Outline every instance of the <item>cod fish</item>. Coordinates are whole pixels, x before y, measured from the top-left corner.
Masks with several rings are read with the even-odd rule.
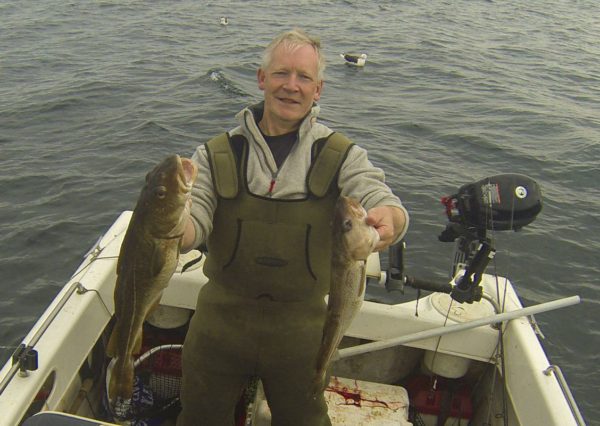
[[[133,374],[133,355],[140,352],[142,341],[142,327],[145,319],[151,310],[158,305],[163,290],[167,285],[177,265],[182,237],[191,208],[191,189],[197,175],[197,166],[189,159],[181,158],[177,155],[170,155],[147,174],[145,184],[138,199],[120,250],[117,266],[117,278],[114,295],[116,321],[106,350],[109,357],[115,358],[109,385],[109,392],[111,403],[120,399],[126,400],[131,398],[134,379]]]
[[[366,220],[367,213],[357,200],[346,197],[340,197],[336,204],[332,229],[333,236],[332,241],[331,280],[326,319],[324,325],[321,345],[317,356],[316,367],[316,373],[313,383],[313,393],[316,394],[323,391],[327,370],[337,350],[338,345],[354,317],[361,307],[365,292],[366,270],[366,259],[379,241],[379,235],[373,226],[367,225]]]

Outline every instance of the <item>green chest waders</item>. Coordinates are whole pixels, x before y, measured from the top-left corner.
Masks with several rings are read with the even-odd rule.
[[[335,203],[339,195],[336,183],[338,171],[352,144],[344,137],[335,133],[327,139],[315,142],[313,162],[307,178],[308,196],[301,200],[280,200],[256,196],[248,192],[246,178],[247,144],[244,138],[221,136],[210,141],[207,146],[218,203],[213,222],[213,230],[207,242],[208,254],[204,270],[210,281],[202,290],[184,347],[184,379],[182,395],[183,412],[178,424],[232,425],[233,408],[248,377],[257,376],[262,380],[273,417],[273,425],[328,425],[327,409],[322,394],[315,398],[309,395],[326,309],[324,298],[329,290],[331,247],[331,220]]]

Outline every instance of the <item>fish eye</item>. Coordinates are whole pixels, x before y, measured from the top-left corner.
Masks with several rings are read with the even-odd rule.
[[[159,186],[154,188],[154,193],[159,199],[161,199],[165,198],[167,194],[167,190],[165,186]]]
[[[352,221],[351,219],[347,219],[343,221],[343,229],[346,231],[348,231],[352,229]]]

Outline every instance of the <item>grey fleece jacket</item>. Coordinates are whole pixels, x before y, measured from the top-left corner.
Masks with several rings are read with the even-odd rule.
[[[240,125],[230,131],[230,135],[242,134],[249,141],[249,150],[247,174],[249,190],[254,194],[267,197],[272,180],[275,182],[271,193],[272,198],[287,199],[299,199],[307,196],[306,178],[311,162],[311,146],[317,140],[327,136],[333,132],[330,128],[316,121],[320,109],[318,105],[314,105],[311,111],[301,124],[297,142],[280,168],[278,169],[272,154],[259,129],[252,111],[253,107],[245,108],[235,116]],[[383,205],[395,206],[404,210],[406,222],[398,241],[405,235],[408,225],[408,215],[399,198],[395,196],[386,184],[383,171],[372,164],[368,159],[366,150],[355,145],[350,150],[340,170],[338,184],[342,195],[358,199],[366,210]],[[200,145],[192,156],[198,167],[198,176],[192,189],[192,219],[196,232],[193,248],[204,242],[212,230],[212,218],[217,205],[217,199],[214,189],[205,145]]]

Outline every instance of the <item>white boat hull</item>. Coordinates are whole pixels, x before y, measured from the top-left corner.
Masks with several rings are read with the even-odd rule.
[[[17,372],[10,361],[1,369],[0,410],[3,425],[18,425],[22,420],[40,409],[91,417],[95,408],[88,401],[101,399],[103,386],[81,373],[103,361],[103,340],[114,309],[113,293],[116,276],[116,264],[122,240],[132,212],[124,212],[94,248],[22,342],[33,347],[39,355],[37,369],[23,374]],[[408,343],[401,346],[338,361],[333,372],[343,377],[388,385],[397,383],[409,375],[422,370],[427,352],[439,354],[439,359],[456,360],[465,365],[470,375],[480,371],[481,382],[473,399],[475,409],[471,420],[476,424],[483,424],[490,418],[493,425],[504,425],[502,413],[507,416],[509,425],[548,425],[565,426],[579,424],[555,375],[545,373],[550,364],[527,318],[520,318],[508,322],[504,331],[504,382],[497,357],[499,331],[490,325]],[[344,345],[384,340],[456,323],[439,312],[446,302],[441,296],[430,295],[419,300],[393,305],[388,305],[366,301],[347,333]],[[185,272],[176,272],[161,301],[162,305],[190,310],[194,309],[198,292],[208,279],[202,274],[201,261]],[[509,280],[485,275],[482,281],[485,293],[506,295],[500,302],[507,312],[520,309],[521,304]],[[455,318],[470,314],[454,303],[451,308]],[[484,313],[493,313],[493,307],[483,300],[482,305]],[[506,409],[502,403],[503,381],[506,388]]]

